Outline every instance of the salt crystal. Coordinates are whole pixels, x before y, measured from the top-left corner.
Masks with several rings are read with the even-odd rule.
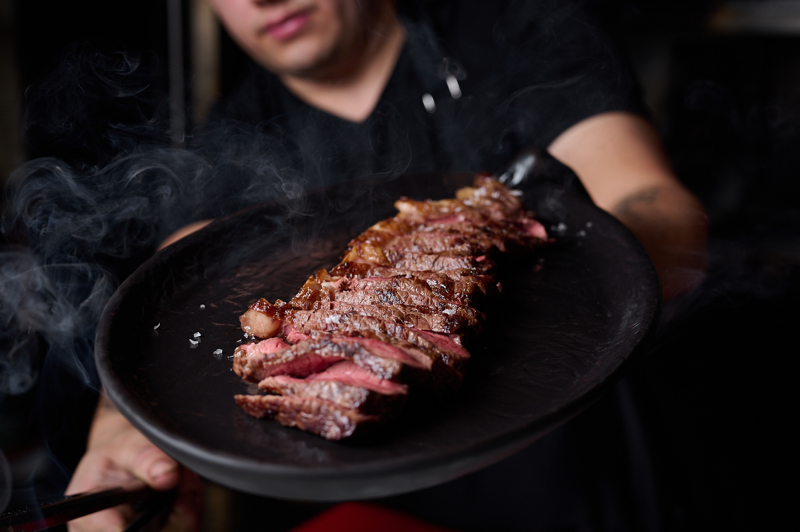
[[[160,322],[152,328],[155,330],[158,329],[160,326],[161,325]]]
[[[216,349],[212,354],[219,355],[223,353],[223,350],[221,349]]]
[[[189,339],[190,347],[191,348],[195,348],[199,343],[199,341],[194,341],[196,340]]]
[[[592,221],[588,221],[586,224],[587,229],[588,228],[592,228],[593,227],[593,223]]]
[[[454,309],[446,309],[442,311],[444,312],[442,313],[453,316],[452,315],[456,314],[456,310]]]
[[[204,304],[202,304],[198,307],[201,309],[205,309],[206,307],[206,305]]]
[[[582,230],[579,230],[576,235],[579,237],[585,237],[586,235],[586,231]]]
[[[195,338],[201,337],[201,333],[199,332],[195,332],[193,335],[194,339]]]

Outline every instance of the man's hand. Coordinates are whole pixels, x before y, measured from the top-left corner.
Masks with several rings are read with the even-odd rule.
[[[77,468],[66,493],[75,494],[99,488],[118,486],[139,478],[155,490],[168,490],[180,485],[178,498],[163,530],[176,531],[189,531],[199,529],[199,518],[202,499],[202,482],[196,475],[182,468],[172,459],[148,440],[121,415],[107,398],[102,397],[93,421],[86,452]],[[122,530],[133,517],[131,506],[124,505],[115,508],[95,513],[69,523],[69,532],[111,531]]]
[[[703,206],[680,182],[672,171],[657,134],[651,125],[642,118],[628,113],[615,112],[601,114],[582,121],[562,133],[548,148],[552,155],[574,170],[597,205],[615,216],[635,234],[647,251],[660,277],[665,301],[689,290],[701,281],[706,266],[707,218]]]

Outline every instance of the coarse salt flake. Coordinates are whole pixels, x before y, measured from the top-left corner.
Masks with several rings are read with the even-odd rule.
[[[444,314],[451,315],[451,316],[456,314],[456,313],[455,309],[446,309],[442,311]]]
[[[201,333],[199,332],[195,332],[193,335],[194,339],[195,338],[201,337]]]
[[[161,324],[160,323],[160,322],[154,326],[153,329],[155,330],[159,328]]]
[[[206,305],[204,304],[202,304],[198,307],[201,309],[205,309],[206,307]]]

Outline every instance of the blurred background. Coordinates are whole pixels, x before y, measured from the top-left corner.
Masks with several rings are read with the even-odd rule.
[[[649,353],[630,374],[653,453],[662,494],[668,502],[663,528],[670,530],[780,530],[797,527],[799,441],[792,428],[798,424],[800,348],[795,328],[800,321],[800,1],[757,0],[726,2],[703,0],[593,0],[588,3],[629,61],[679,177],[706,205],[711,221],[710,270],[703,287],[691,296],[665,309],[664,321]],[[37,134],[37,116],[26,116],[30,86],[55,75],[67,80],[70,73],[59,70],[65,56],[80,50],[125,50],[140,61],[148,76],[136,96],[135,112],[110,105],[101,109],[103,120],[133,123],[143,116],[169,126],[170,136],[152,140],[180,146],[184,132],[201,123],[210,104],[236,84],[247,61],[216,22],[203,0],[124,0],[108,1],[0,0],[0,183],[23,161],[46,155],[80,159],[83,164],[102,165],[92,155],[64,149],[64,140]],[[22,486],[48,474],[36,424],[29,421],[35,390],[5,386],[0,405],[0,483]]]

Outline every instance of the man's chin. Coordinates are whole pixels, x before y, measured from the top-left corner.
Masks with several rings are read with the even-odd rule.
[[[273,67],[267,66],[266,68],[282,78],[287,77],[311,80],[328,80],[335,79],[347,71],[347,65],[336,61],[333,54],[320,54],[315,57],[306,56],[290,61],[284,61],[279,65]]]

